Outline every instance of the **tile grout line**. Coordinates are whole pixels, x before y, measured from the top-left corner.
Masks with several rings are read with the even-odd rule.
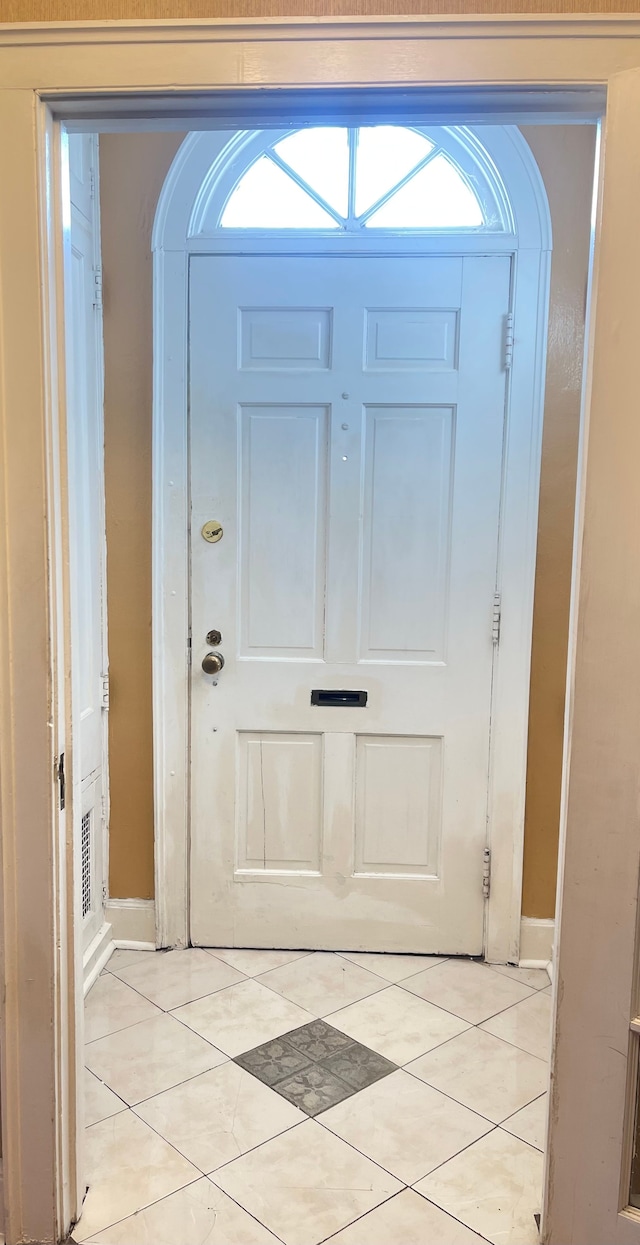
[[[406,1066],[401,1069],[418,1081],[439,1093],[444,1097],[485,1120],[495,1128],[502,1127],[504,1121],[496,1122],[491,1120],[480,1112],[458,1099],[454,1098],[452,1094],[448,1093],[437,1086],[419,1077]],[[518,1108],[511,1115],[515,1115],[518,1111],[522,1110],[541,1097],[548,1091],[544,1090],[542,1094],[538,1094]],[[511,1116],[506,1116],[505,1120],[511,1118]]]
[[[410,1070],[408,1064],[445,1046],[472,1029],[476,1029],[522,1053],[536,1059],[541,1063],[546,1064],[546,1060],[525,1050],[514,1042],[491,1033],[487,1030],[482,1029],[482,1026],[494,1018],[512,1010],[531,997],[540,994],[547,987],[539,988],[528,986],[524,987],[527,991],[524,997],[510,1004],[480,1021],[475,1023],[469,1021],[439,1004],[434,1003],[411,990],[406,986],[412,979],[421,974],[441,966],[443,962],[448,962],[453,957],[440,957],[440,963],[421,968],[410,974],[406,977],[396,981],[391,981],[383,977],[374,969],[365,969],[369,974],[377,979],[381,983],[378,987],[372,989],[370,993],[348,1003],[343,1003],[337,1008],[321,1016],[315,1016],[305,1007],[276,990],[263,978],[273,972],[277,972],[279,967],[286,967],[288,964],[280,965],[273,969],[267,969],[264,973],[249,975],[222,960],[218,959],[218,963],[230,968],[239,975],[240,980],[226,986],[218,987],[183,1003],[177,1004],[175,1010],[168,1009],[156,1003],[135,986],[119,977],[106,966],[101,975],[114,977],[157,1009],[159,1015],[167,1015],[178,1021],[183,1027],[203,1041],[217,1053],[223,1057],[222,1062],[215,1067],[193,1075],[186,1078],[175,1085],[160,1090],[135,1104],[127,1104],[116,1091],[112,1090],[110,1085],[89,1068],[87,1070],[99,1083],[104,1085],[122,1104],[123,1109],[128,1111],[162,1140],[178,1155],[192,1166],[195,1171],[201,1173],[195,1180],[191,1181],[154,1202],[149,1203],[140,1209],[146,1209],[163,1201],[174,1194],[192,1185],[202,1178],[208,1179],[214,1187],[238,1206],[244,1213],[249,1215],[254,1221],[261,1224],[262,1222],[239,1202],[216,1183],[215,1176],[232,1163],[237,1161],[269,1144],[277,1138],[285,1135],[306,1122],[315,1122],[321,1125],[326,1133],[339,1140],[364,1159],[401,1184],[401,1188],[370,1209],[336,1230],[327,1237],[322,1238],[322,1242],[329,1241],[340,1232],[365,1218],[381,1206],[399,1196],[401,1192],[411,1189],[427,1202],[435,1207],[454,1221],[460,1223],[469,1230],[475,1231],[444,1209],[435,1203],[392,1172],[349,1141],[347,1141],[323,1122],[322,1115],[341,1103],[332,1104],[321,1111],[315,1116],[310,1116],[305,1112],[294,1102],[279,1093],[277,1086],[268,1084],[257,1077],[253,1078],[301,1113],[302,1118],[294,1123],[239,1154],[229,1159],[211,1172],[205,1172],[195,1163],[184,1154],[156,1128],[136,1112],[136,1108],[141,1107],[157,1098],[210,1072],[216,1071],[216,1067],[223,1068],[229,1063],[235,1063],[237,1056],[229,1055],[218,1047],[211,1041],[185,1023],[179,1016],[175,1015],[175,1011],[190,1004],[223,993],[227,990],[233,990],[236,986],[252,980],[265,987],[275,996],[312,1015],[311,1024],[314,1019],[323,1020],[330,1024],[329,1018],[335,1016],[340,1012],[383,993],[392,987],[397,986],[412,997],[426,1002],[446,1014],[454,1017],[466,1025],[462,1032],[447,1039],[419,1055],[415,1056],[404,1064],[397,1064],[394,1070],[405,1071],[417,1081],[433,1090],[445,1098],[471,1112],[489,1126],[481,1138],[469,1143],[429,1170],[425,1175],[420,1177],[414,1183],[418,1183],[432,1174],[475,1145],[481,1140],[497,1130],[501,1131],[504,1135],[521,1143],[534,1152],[541,1153],[538,1147],[511,1132],[504,1126],[519,1113],[543,1097],[546,1091],[542,1091],[502,1120],[498,1122],[489,1119],[473,1108],[460,1101]],[[343,1086],[350,1091],[341,1102],[346,1102],[360,1094],[365,1089],[372,1088],[387,1077],[382,1077],[367,1086],[354,1089],[345,1081]],[[130,1025],[124,1025],[122,1029],[113,1030],[112,1033],[106,1034],[87,1043],[88,1048],[114,1035],[147,1022],[143,1020]],[[342,1034],[349,1042],[349,1046],[356,1044],[388,1060],[389,1056],[385,1055],[348,1034]],[[349,960],[346,953],[336,952],[331,952],[327,954],[334,956],[355,968],[365,967]],[[286,963],[293,964],[300,962],[316,953],[309,951]],[[288,1030],[284,1033],[257,1045],[266,1045],[270,1041],[277,1041],[279,1037],[285,1039],[288,1032],[295,1032],[295,1030]],[[215,949],[201,948],[216,961]],[[517,978],[513,978],[506,974],[495,973],[495,977],[500,976],[507,980],[512,980],[517,983]],[[236,1063],[236,1067],[247,1075],[254,1076],[249,1070]],[[266,1224],[261,1225],[277,1239],[281,1240],[273,1230]],[[124,1216],[122,1220],[115,1221],[107,1227],[113,1227],[130,1216]],[[318,1065],[318,1061],[311,1061],[305,1070]],[[105,1120],[122,1114],[122,1111],[116,1111],[113,1117],[104,1117]],[[105,1121],[97,1120],[94,1124],[87,1126],[91,1128]],[[339,1082],[343,1083],[338,1074],[334,1074]],[[477,1234],[484,1240],[490,1240],[479,1233]],[[122,972],[133,966],[124,966]],[[492,965],[483,965],[491,970]],[[464,962],[470,962],[465,957]],[[157,1017],[152,1017],[148,1019],[157,1019]],[[305,1028],[303,1024],[298,1028]],[[390,1071],[387,1075],[394,1075]],[[257,952],[264,949],[255,949]],[[319,1066],[323,1066],[321,1060]],[[245,1054],[250,1052],[239,1052]],[[106,1229],[99,1229],[100,1232]]]
[[[80,1217],[74,1226],[71,1232],[71,1240],[74,1245],[89,1245],[95,1237],[107,1231],[121,1223],[171,1196],[197,1183],[202,1177],[199,1173],[194,1179],[189,1181],[184,1185],[160,1198],[146,1204],[138,1208],[130,1214],[101,1227],[89,1237],[85,1237],[82,1242],[78,1242],[74,1236],[74,1232],[81,1222],[83,1211],[91,1190],[91,1186],[89,1186],[81,1212]]]

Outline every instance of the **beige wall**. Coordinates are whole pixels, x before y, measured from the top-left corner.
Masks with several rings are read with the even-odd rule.
[[[151,631],[151,454],[152,274],[150,238],[157,195],[182,136],[173,134],[105,135],[100,140],[105,318],[105,396],[109,635],[111,682],[110,741],[111,799],[111,895],[149,897],[153,895],[153,843],[151,697],[152,636]],[[534,628],[525,851],[524,914],[537,917],[553,916],[557,852],[564,692],[581,365],[594,143],[593,127],[530,127],[525,131],[546,182],[553,217],[554,247]]]

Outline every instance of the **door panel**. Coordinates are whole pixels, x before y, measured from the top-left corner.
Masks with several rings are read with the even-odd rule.
[[[479,954],[483,929],[482,858],[485,844],[492,660],[492,612],[495,587],[505,402],[504,319],[509,307],[509,257],[356,258],[194,257],[190,265],[190,393],[192,485],[192,940],[203,945],[291,946]],[[207,632],[220,629],[225,666],[214,680],[202,672]],[[313,689],[366,693],[366,705],[313,703]],[[199,533],[210,519],[223,526],[223,538],[211,545]]]

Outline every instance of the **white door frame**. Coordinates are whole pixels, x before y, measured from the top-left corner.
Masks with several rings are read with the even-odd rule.
[[[519,961],[530,666],[551,249],[551,222],[545,187],[531,150],[515,125],[467,132],[470,148],[476,138],[499,176],[486,175],[489,183],[495,182],[511,227],[502,232],[395,238],[376,237],[328,239],[253,231],[253,237],[230,235],[207,224],[217,218],[218,201],[263,146],[260,133],[222,131],[190,134],[176,154],[159,199],[154,230],[153,589],[153,634],[166,659],[153,665],[156,919],[158,947],[189,944],[189,873],[190,799],[189,698],[191,650],[188,644],[190,575],[188,408],[188,279],[190,256],[200,254],[297,254],[312,253],[405,254],[511,254],[514,263],[510,304],[515,326],[515,349],[507,386],[506,429],[496,590],[502,593],[502,626],[494,661],[488,795],[487,844],[491,851],[491,891],[485,908],[484,953],[491,962]],[[291,118],[304,124],[309,110]]]
[[[73,742],[69,682],[69,598],[66,567],[62,282],[57,119],[72,118],[87,130],[141,127],[191,129],[232,116],[230,127],[261,125],[265,107],[282,110],[286,91],[303,100],[314,85],[318,118],[327,115],[325,87],[341,88],[357,117],[357,88],[416,87],[451,120],[595,119],[607,105],[597,213],[581,470],[562,848],[564,867],[556,979],[553,1101],[550,1122],[544,1241],[551,1245],[638,1245],[640,1214],[626,1209],[623,1131],[630,1115],[626,1076],[635,1063],[637,1035],[630,1036],[640,857],[637,800],[640,783],[640,588],[639,439],[636,356],[640,332],[640,269],[638,119],[640,112],[640,19],[631,16],[456,17],[452,18],[98,23],[0,27],[0,133],[4,175],[0,209],[0,489],[0,571],[8,592],[0,620],[0,726],[1,818],[0,937],[4,991],[0,1019],[0,1070],[7,1243],[59,1240],[77,1211],[75,1094],[77,1033],[81,996],[76,977],[80,942],[72,903],[73,853],[58,806],[54,761]],[[278,87],[275,97],[249,88]]]

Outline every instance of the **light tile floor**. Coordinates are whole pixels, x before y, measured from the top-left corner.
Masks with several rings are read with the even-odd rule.
[[[547,973],[455,959],[380,954],[191,949],[164,953],[117,950],[91,991],[86,1003],[86,1162],[89,1190],[73,1241],[119,1245],[354,1245],[536,1245],[542,1175],[550,1001]]]

